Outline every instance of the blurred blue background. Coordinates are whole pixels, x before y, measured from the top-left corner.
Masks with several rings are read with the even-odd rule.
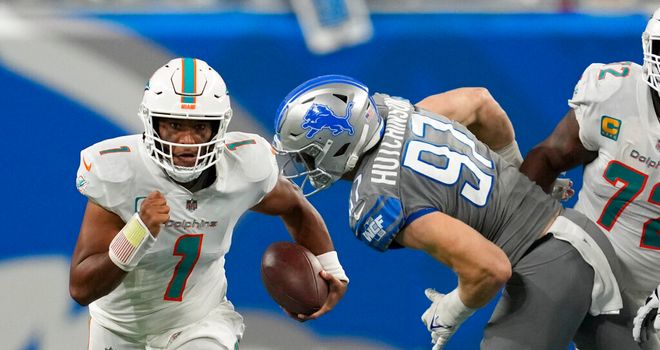
[[[312,53],[307,47],[295,15],[291,12],[245,11],[234,9],[211,11],[112,11],[105,9],[30,14],[10,7],[0,7],[0,100],[3,106],[2,179],[5,195],[1,213],[6,229],[0,249],[0,278],[4,279],[0,300],[6,316],[0,320],[0,335],[7,350],[84,348],[86,341],[86,309],[76,307],[68,295],[68,262],[75,243],[86,199],[73,186],[81,149],[100,140],[140,130],[136,113],[143,85],[152,71],[174,56],[189,56],[204,59],[224,76],[236,111],[233,128],[258,132],[270,139],[274,114],[282,98],[299,83],[314,76],[333,73],[353,76],[366,83],[373,91],[406,97],[415,102],[430,94],[465,86],[484,86],[497,99],[512,119],[523,154],[549,134],[568,108],[566,102],[583,70],[592,62],[641,61],[641,36],[648,14],[640,10],[629,13],[418,13],[372,12],[373,35],[369,41],[322,55]],[[351,282],[344,300],[324,318],[302,324],[288,320],[266,293],[259,276],[260,256],[270,242],[290,239],[278,219],[247,213],[237,228],[227,262],[230,299],[246,317],[247,331],[243,349],[307,349],[309,345],[295,345],[294,339],[310,339],[317,349],[363,348],[430,349],[430,337],[419,318],[428,305],[422,290],[430,286],[447,293],[457,282],[452,272],[419,252],[402,250],[378,254],[355,239],[348,228],[348,184],[341,184],[310,199],[324,216]],[[484,326],[492,309],[492,305],[476,313],[456,334],[447,349],[477,349]],[[579,170],[568,174],[578,186],[582,178]],[[273,325],[286,328],[285,333],[273,334]],[[279,339],[288,333],[291,343]]]

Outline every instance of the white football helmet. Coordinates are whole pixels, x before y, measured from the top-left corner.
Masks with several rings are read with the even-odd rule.
[[[645,30],[642,35],[643,51],[644,55],[643,64],[643,71],[647,84],[658,92],[660,92],[660,9],[657,9],[652,16],[647,25]]]
[[[149,156],[175,180],[182,183],[190,182],[198,177],[205,170],[217,163],[224,148],[225,134],[232,115],[232,111],[227,89],[224,81],[220,75],[204,61],[193,58],[177,58],[170,61],[153,74],[145,88],[143,99],[138,114],[144,125],[144,142]],[[199,144],[179,144],[163,140],[156,129],[158,124],[154,122],[154,118],[172,118],[194,120],[217,121],[217,128],[214,132],[211,141]],[[197,147],[197,159],[195,165],[191,167],[185,167],[174,164],[172,147]]]
[[[378,113],[376,105],[370,96],[368,88],[360,82],[350,77],[338,75],[328,75],[311,79],[297,87],[284,99],[278,111],[275,126],[276,132],[273,145],[279,155],[289,157],[284,165],[285,176],[292,180],[301,179],[298,183],[303,193],[308,196],[328,187],[356,166],[361,155],[378,143],[381,138],[383,129],[383,120]],[[314,187],[308,192],[306,188],[307,183]]]

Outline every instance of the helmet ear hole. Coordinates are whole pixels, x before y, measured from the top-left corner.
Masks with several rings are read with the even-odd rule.
[[[350,145],[350,143],[347,143],[345,144],[337,150],[333,156],[333,157],[337,157],[341,156],[345,154],[347,150]]]
[[[333,96],[334,96],[341,100],[345,103],[348,103],[348,96],[344,95],[337,94],[333,94]]]

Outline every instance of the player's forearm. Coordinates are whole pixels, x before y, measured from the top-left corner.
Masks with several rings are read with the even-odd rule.
[[[456,257],[449,262],[450,267],[456,272],[459,282],[458,288],[460,297],[464,304],[471,308],[479,308],[484,306],[496,296],[498,292],[510,278],[512,272],[510,263],[506,255],[503,251],[493,245],[492,249],[483,250],[478,254],[470,256]]]
[[[598,152],[587,150],[580,139],[580,126],[577,121],[575,111],[571,109],[566,114],[553,131],[550,136],[530,151],[525,158],[519,170],[541,186],[546,193],[550,193],[554,181],[561,172],[571,169],[579,165],[586,164],[592,161],[598,154]]]
[[[544,146],[540,145],[531,150],[526,156],[519,170],[530,179],[538,184],[546,193],[550,193],[553,183],[564,169],[553,163],[551,155],[548,154],[548,150]]]
[[[479,275],[473,271],[467,275],[458,273],[459,282],[458,286],[459,296],[462,301],[467,307],[474,308],[481,308],[491,301],[505,284],[510,276],[510,268],[508,272],[492,271],[483,271]]]
[[[70,294],[73,299],[81,305],[85,306],[109,293],[119,285],[127,273],[114,264],[107,253],[100,253],[89,256],[77,264],[72,266],[70,274]]]
[[[511,275],[511,265],[507,256],[501,249],[466,224],[441,212],[436,212],[420,217],[407,226],[404,231],[398,234],[396,238],[397,242],[406,247],[422,250],[438,261],[450,267],[457,275],[459,279],[459,294],[464,305],[470,308],[478,308],[483,306],[495,296],[500,288],[507,282]]]
[[[334,248],[327,229],[321,216],[309,202],[305,201],[297,205],[289,212],[282,217],[289,232],[296,242],[304,246],[316,255],[319,255],[334,250]]]

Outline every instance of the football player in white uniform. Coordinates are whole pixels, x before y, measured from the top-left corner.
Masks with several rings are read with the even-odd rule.
[[[618,317],[608,316],[595,319],[591,323],[593,339],[584,339],[580,349],[621,349],[617,339],[630,336],[637,309],[644,305],[648,295],[657,288],[660,278],[660,178],[659,168],[660,160],[660,55],[660,9],[650,19],[643,36],[644,66],[629,62],[606,64],[593,64],[588,67],[577,84],[569,104],[571,108],[549,137],[530,151],[520,169],[548,192],[552,182],[560,172],[584,164],[584,178],[576,208],[597,223],[613,244],[628,279],[620,282],[624,290],[624,308]],[[635,338],[646,348],[659,348],[655,336],[644,342],[639,337],[645,315],[643,311],[635,325]]]
[[[230,248],[233,229],[240,216],[248,210],[280,216],[294,239],[318,256],[325,270],[322,275],[330,284],[330,297],[319,311],[309,316],[291,315],[301,320],[314,319],[331,310],[346,291],[348,280],[339,262],[323,220],[295,186],[280,176],[270,144],[258,135],[236,132],[225,133],[232,113],[225,84],[220,75],[200,59],[179,58],[170,61],[154,73],[146,87],[139,114],[145,126],[144,134],[126,136],[103,141],[83,150],[77,177],[77,188],[88,200],[70,270],[70,294],[78,303],[89,306],[91,316],[89,350],[172,349],[236,349],[244,331],[243,320],[226,298],[225,255]]]

